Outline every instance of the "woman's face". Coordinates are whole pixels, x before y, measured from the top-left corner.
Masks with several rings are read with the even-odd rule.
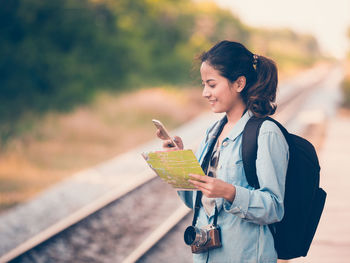
[[[238,104],[242,105],[243,102],[240,95],[240,91],[242,91],[245,85],[245,77],[239,77],[236,81],[232,83],[226,78],[220,75],[219,72],[208,63],[207,62],[203,62],[200,69],[201,76],[203,88],[202,96],[208,100],[210,105],[213,112],[218,113],[225,112],[227,113],[234,109]]]

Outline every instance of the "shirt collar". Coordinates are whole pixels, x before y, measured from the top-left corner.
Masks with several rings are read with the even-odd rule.
[[[253,115],[253,113],[249,110],[245,112],[245,113],[238,121],[234,126],[230,132],[227,137],[228,138],[233,141],[243,132],[245,126],[248,121]],[[221,120],[217,122],[217,125],[215,125],[214,129],[212,129],[209,135],[209,138],[213,138],[217,133],[220,126],[227,122],[227,116],[225,115]]]
[[[253,115],[251,112],[252,111],[246,111],[246,112],[238,121],[233,127],[231,131],[230,132],[227,137],[231,140],[233,141],[234,140],[243,132],[244,128],[248,121]]]

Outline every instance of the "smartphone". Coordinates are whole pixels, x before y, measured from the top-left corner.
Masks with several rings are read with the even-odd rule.
[[[169,134],[165,127],[159,120],[153,119],[152,120],[152,121],[156,127],[158,129],[159,129],[164,136],[166,140],[170,140],[171,141],[171,145],[168,146],[173,147],[177,147],[177,145],[170,135]]]

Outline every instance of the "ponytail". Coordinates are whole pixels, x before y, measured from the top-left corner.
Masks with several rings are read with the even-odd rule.
[[[248,109],[257,117],[263,117],[274,114],[277,107],[275,103],[276,97],[277,87],[278,81],[277,72],[277,68],[275,62],[263,56],[258,56],[256,59],[255,72],[256,70],[256,81],[249,86],[247,85],[242,92],[242,97]]]

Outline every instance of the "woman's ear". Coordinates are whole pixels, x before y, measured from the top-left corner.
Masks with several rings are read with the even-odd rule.
[[[246,84],[246,80],[245,76],[240,76],[236,81],[237,84],[236,89],[237,92],[241,92],[244,88]]]

